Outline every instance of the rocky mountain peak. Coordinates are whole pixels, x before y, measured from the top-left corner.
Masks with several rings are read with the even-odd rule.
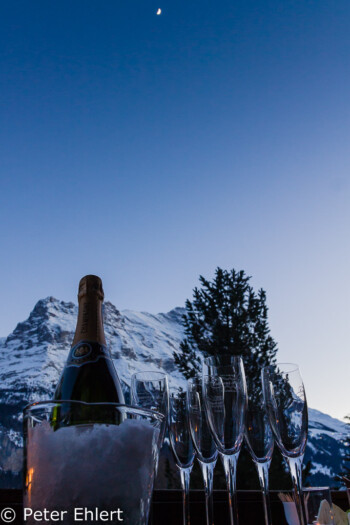
[[[23,350],[44,344],[53,344],[62,340],[62,331],[64,331],[62,324],[63,319],[69,319],[71,325],[72,318],[77,311],[77,307],[71,302],[66,302],[60,301],[51,296],[44,299],[39,300],[35,305],[27,320],[18,323],[15,329],[5,340],[5,348],[16,346],[17,351]]]

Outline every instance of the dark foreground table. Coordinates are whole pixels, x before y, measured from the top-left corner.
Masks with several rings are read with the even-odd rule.
[[[154,493],[150,525],[182,525],[182,508],[181,491],[175,490],[156,490]],[[238,491],[240,525],[264,525],[262,501],[260,492],[255,491]],[[10,523],[14,525],[22,525],[22,492],[18,490],[0,490],[0,525],[6,522],[1,519],[1,511],[6,508],[12,508],[16,513],[16,519]],[[203,491],[190,491],[191,525],[205,525],[205,507]],[[214,501],[215,525],[229,525],[227,499],[227,493],[223,491],[214,491]],[[271,503],[273,523],[277,525],[286,525],[282,504],[278,498],[277,492],[271,491]],[[332,496],[332,501],[344,510],[348,509],[347,493],[343,491],[333,491]]]

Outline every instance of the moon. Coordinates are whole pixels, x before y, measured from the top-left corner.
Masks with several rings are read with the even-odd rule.
[[[161,10],[159,7],[156,14],[159,15],[160,15],[162,11]]]

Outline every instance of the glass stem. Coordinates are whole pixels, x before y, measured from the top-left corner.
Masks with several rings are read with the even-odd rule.
[[[271,461],[268,461],[263,463],[255,463],[258,472],[260,485],[262,490],[265,522],[265,525],[272,525],[271,510],[270,506],[269,487],[269,469]]]
[[[292,480],[293,481],[294,497],[299,519],[301,525],[307,525],[307,520],[305,510],[303,503],[302,488],[302,469],[303,455],[296,458],[287,458],[289,464]]]
[[[180,475],[182,488],[183,510],[183,525],[190,525],[190,519],[189,498],[190,476],[192,470],[192,466],[187,468],[180,468]]]
[[[231,455],[221,455],[222,460],[224,468],[226,480],[228,491],[229,503],[230,521],[230,525],[238,525],[238,507],[236,487],[236,470],[239,453]]]
[[[216,462],[216,460],[210,463],[205,463],[199,460],[199,463],[201,467],[204,483],[205,492],[206,510],[206,525],[214,525],[213,510],[213,475],[214,469]]]

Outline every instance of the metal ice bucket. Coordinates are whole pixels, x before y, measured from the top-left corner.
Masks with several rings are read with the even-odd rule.
[[[67,524],[90,523],[122,523],[130,525],[147,525],[153,487],[155,466],[158,460],[162,424],[164,416],[155,412],[121,404],[105,403],[90,404],[74,401],[47,401],[29,405],[24,411],[24,514],[26,523],[33,524],[42,521]]]

